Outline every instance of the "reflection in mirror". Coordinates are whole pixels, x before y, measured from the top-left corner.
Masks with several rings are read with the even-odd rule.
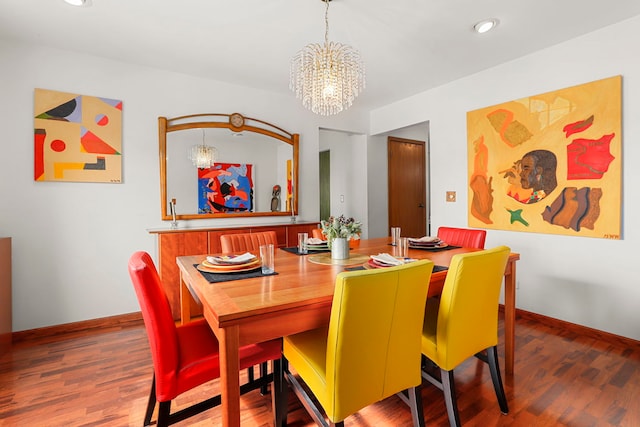
[[[162,219],[172,219],[170,202],[175,199],[176,207],[176,219],[193,219],[250,216],[284,216],[297,214],[298,146],[299,137],[260,120],[243,117],[236,113],[231,115],[223,114],[213,114],[186,116],[170,119],[159,117]],[[196,168],[189,157],[192,146],[203,144],[203,131],[205,145],[215,147],[217,154],[214,165],[210,168]]]

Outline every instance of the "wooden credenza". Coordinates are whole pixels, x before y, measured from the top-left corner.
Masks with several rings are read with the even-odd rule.
[[[269,231],[276,231],[279,247],[293,247],[297,245],[297,233],[307,232],[311,236],[311,230],[320,226],[316,221],[309,223],[293,223],[269,225],[243,226],[237,226],[225,228],[180,229],[176,230],[165,229],[161,230],[149,230],[153,234],[157,234],[158,250],[158,270],[171,306],[173,316],[176,320],[180,318],[180,283],[179,272],[175,257],[208,253],[212,254],[221,252],[220,236],[227,234],[250,233]],[[193,300],[191,316],[197,316],[201,314],[200,307]]]
[[[11,348],[12,341],[12,273],[11,268],[12,264],[11,259],[11,238],[5,237],[0,238],[0,357]]]

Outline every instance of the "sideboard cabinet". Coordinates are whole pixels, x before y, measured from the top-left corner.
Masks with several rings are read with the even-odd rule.
[[[172,230],[168,229],[158,230],[151,230],[150,233],[157,235],[158,249],[158,270],[171,307],[173,316],[176,320],[180,318],[180,283],[179,270],[176,263],[176,257],[181,256],[204,254],[212,254],[221,252],[220,236],[227,234],[250,233],[269,231],[276,231],[279,247],[292,247],[297,245],[297,233],[307,232],[311,236],[311,230],[320,226],[315,222],[310,223],[295,223],[252,226],[237,226],[226,228],[214,228],[184,229]],[[201,314],[201,310],[196,303],[192,301],[192,316],[197,316]]]

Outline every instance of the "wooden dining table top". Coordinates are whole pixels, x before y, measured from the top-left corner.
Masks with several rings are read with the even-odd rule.
[[[252,316],[264,315],[293,307],[303,307],[307,305],[330,304],[332,300],[336,275],[350,267],[362,266],[368,256],[383,253],[395,255],[396,247],[389,245],[390,237],[362,240],[358,248],[350,251],[352,255],[358,255],[359,262],[349,265],[328,265],[311,262],[309,258],[315,254],[298,255],[277,248],[275,255],[275,265],[276,275],[214,283],[210,283],[194,266],[202,262],[208,254],[178,257],[177,261],[184,279],[193,295],[203,304],[204,308],[215,321],[217,327],[222,327]],[[434,251],[419,249],[409,249],[409,258],[433,260],[434,265],[449,266],[451,259],[454,255],[478,250],[467,248]],[[433,273],[430,284],[429,295],[436,295],[441,292],[447,270]],[[519,260],[519,254],[511,254],[511,260]]]

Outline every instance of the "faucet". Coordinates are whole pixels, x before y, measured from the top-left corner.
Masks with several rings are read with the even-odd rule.
[[[178,228],[178,224],[176,220],[176,210],[175,206],[176,204],[176,200],[177,199],[173,198],[170,203],[170,209],[172,217],[171,228],[172,229],[176,229]]]

